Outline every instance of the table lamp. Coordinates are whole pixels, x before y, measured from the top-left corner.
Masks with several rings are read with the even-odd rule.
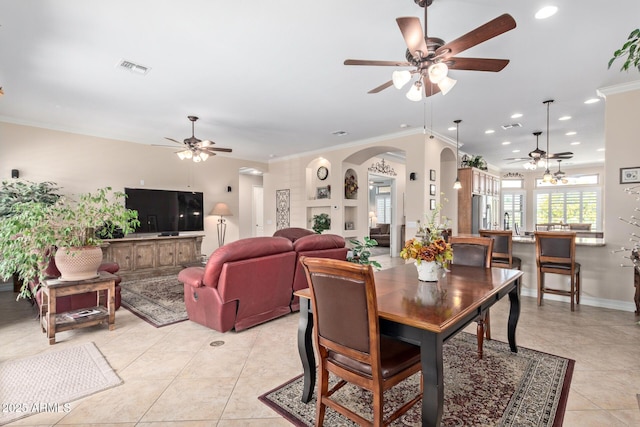
[[[210,215],[219,215],[220,217],[218,220],[217,228],[218,238],[218,242],[220,248],[222,245],[223,247],[226,233],[226,222],[223,216],[231,216],[233,215],[226,203],[218,202],[214,207],[210,213]]]
[[[370,211],[368,215],[369,215],[370,227],[370,228],[373,227],[373,223],[374,219],[376,216],[374,211]]]

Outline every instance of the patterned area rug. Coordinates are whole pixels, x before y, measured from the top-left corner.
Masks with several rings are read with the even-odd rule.
[[[485,341],[483,360],[477,360],[477,343],[475,335],[462,332],[444,345],[445,402],[442,426],[537,426],[560,427],[563,420],[573,369],[575,361],[521,347],[517,354],[511,353],[508,344],[493,340]],[[297,377],[258,398],[295,425],[300,426],[314,426],[316,394],[308,404],[301,403],[302,377]],[[371,394],[349,384],[332,396],[371,421]],[[385,393],[385,417],[419,390],[419,373]],[[391,426],[421,426],[421,407],[419,402],[403,416],[394,422]],[[328,407],[324,424],[334,426],[352,426],[356,425]]]
[[[0,413],[0,426],[21,418],[42,412],[66,412],[70,410],[69,403],[76,400],[121,384],[122,380],[118,377],[94,343],[85,344],[60,350],[49,351],[33,356],[21,359],[8,361],[0,364],[0,402],[2,406]]]
[[[121,288],[121,305],[157,328],[187,320],[188,318],[184,302],[184,288],[182,283],[177,280],[177,275],[172,275],[136,280],[124,281],[120,284]]]

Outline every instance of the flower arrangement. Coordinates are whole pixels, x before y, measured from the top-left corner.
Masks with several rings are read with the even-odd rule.
[[[443,217],[445,224],[438,224],[439,214],[443,205],[439,204],[428,217],[425,226],[421,225],[420,220],[417,221],[418,225],[418,232],[415,238],[408,240],[400,253],[401,257],[406,260],[414,258],[419,266],[422,261],[431,262],[435,261],[439,265],[443,267],[447,265],[453,258],[453,251],[451,245],[447,243],[443,235],[447,227],[448,219]]]

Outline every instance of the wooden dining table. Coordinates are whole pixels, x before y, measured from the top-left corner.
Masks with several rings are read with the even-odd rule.
[[[507,328],[509,345],[512,352],[517,352],[516,339],[516,329],[520,312],[520,278],[523,274],[520,270],[459,266],[454,265],[436,282],[420,282],[414,264],[406,264],[375,272],[376,292],[381,334],[393,337],[420,346],[424,388],[422,402],[422,426],[439,426],[442,418],[444,402],[443,363],[443,343],[466,327],[505,295],[509,295],[510,307]],[[301,299],[298,338],[298,347],[304,371],[303,402],[309,402],[312,396],[316,379],[316,366],[312,343],[313,325],[313,314],[310,290],[306,288],[295,292]]]

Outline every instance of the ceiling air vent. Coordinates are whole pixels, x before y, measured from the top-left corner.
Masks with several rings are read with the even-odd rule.
[[[522,127],[522,124],[520,123],[512,123],[514,124],[510,124],[502,125],[501,128],[505,130],[517,127]]]
[[[130,61],[125,60],[121,60],[118,65],[120,68],[131,72],[136,74],[145,75],[149,72],[151,68],[142,65],[136,64]]]

